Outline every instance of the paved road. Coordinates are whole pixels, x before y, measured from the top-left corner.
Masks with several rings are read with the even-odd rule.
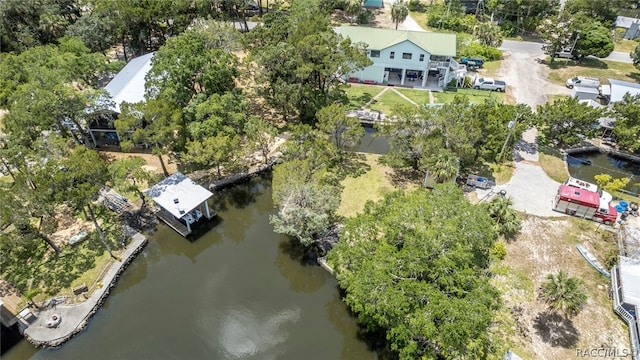
[[[513,52],[528,53],[537,56],[545,56],[545,55],[542,49],[542,43],[530,42],[522,41],[504,40],[500,50]],[[632,63],[632,61],[629,54],[624,52],[614,51],[611,55],[603,59],[609,61]]]

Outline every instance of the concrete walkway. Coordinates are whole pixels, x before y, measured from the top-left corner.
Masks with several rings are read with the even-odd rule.
[[[566,215],[552,210],[552,203],[560,183],[553,180],[543,171],[538,162],[539,156],[537,151],[530,153],[517,150],[523,160],[515,162],[515,171],[513,176],[507,183],[495,186],[492,190],[486,190],[476,189],[477,195],[479,199],[486,198],[485,202],[501,190],[507,191],[507,196],[513,199],[513,208],[524,213],[538,216],[549,217],[561,217]],[[529,144],[535,144],[535,139],[538,132],[534,129],[529,129],[523,133],[522,139]]]
[[[416,106],[418,106],[420,105],[408,97],[397,90],[398,89],[393,88],[392,90],[398,95],[405,100],[410,103]]]
[[[387,91],[392,88],[386,87],[380,91],[380,92],[370,99],[367,103],[362,106],[365,108],[367,108],[379,98]]]
[[[129,264],[147,243],[146,237],[138,233],[132,237],[132,240],[122,255],[122,261],[115,262],[106,273],[101,282],[104,286],[97,290],[85,301],[79,304],[65,305],[57,305],[52,308],[41,311],[35,314],[37,319],[33,321],[24,332],[25,338],[35,346],[50,347],[55,347],[62,344],[84,329],[92,315],[97,312],[99,308],[106,299],[112,286],[115,284],[119,276]],[[46,324],[54,314],[60,316],[62,320],[56,328],[48,328]]]

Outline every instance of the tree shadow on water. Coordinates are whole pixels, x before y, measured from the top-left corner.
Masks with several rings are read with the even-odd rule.
[[[553,347],[575,348],[579,339],[579,331],[576,329],[571,320],[555,312],[545,311],[538,314],[534,320],[534,324],[533,325],[537,335],[541,337],[543,341],[549,344]]]
[[[242,209],[254,203],[259,195],[263,193],[265,187],[260,184],[271,175],[263,175],[256,178],[257,180],[253,179],[249,179],[238,183],[225,189],[215,192],[214,197],[215,209],[223,211],[231,207]]]
[[[330,276],[327,272],[320,268],[317,264],[315,250],[306,248],[297,240],[283,235],[280,240],[278,253],[275,260],[275,264],[282,275],[288,280],[290,288],[294,291],[308,293],[316,291],[322,287]]]

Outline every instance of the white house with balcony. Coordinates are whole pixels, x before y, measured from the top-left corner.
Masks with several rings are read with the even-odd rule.
[[[465,67],[460,65],[453,59],[456,55],[456,35],[452,34],[418,31],[412,31],[350,26],[336,28],[336,31],[343,36],[350,38],[352,42],[361,42],[367,44],[367,56],[373,61],[372,65],[347,76],[347,81],[371,84],[380,84],[438,89],[442,89],[453,79],[464,77]]]

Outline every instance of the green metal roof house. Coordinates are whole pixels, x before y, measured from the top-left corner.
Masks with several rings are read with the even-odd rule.
[[[347,80],[351,82],[359,82],[371,84],[382,84],[428,88],[444,88],[449,81],[459,75],[459,66],[453,59],[456,55],[456,35],[452,34],[421,31],[411,31],[353,26],[344,26],[335,30],[341,35],[349,38],[354,42],[361,42],[367,44],[367,54],[374,64],[348,76]]]

